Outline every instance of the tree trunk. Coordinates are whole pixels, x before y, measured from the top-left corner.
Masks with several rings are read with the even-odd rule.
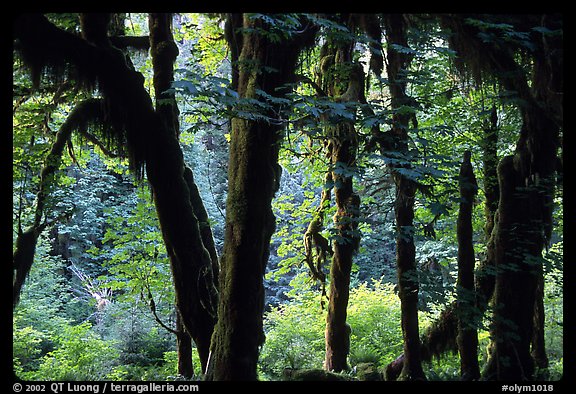
[[[419,287],[415,256],[414,233],[414,203],[417,183],[393,167],[393,176],[396,187],[395,211],[396,229],[396,253],[399,295],[401,303],[401,321],[404,343],[404,363],[399,378],[405,380],[422,380],[426,379],[422,369],[418,317],[418,293]],[[395,141],[396,149],[404,159],[406,163],[394,167],[410,168],[408,146],[408,132],[409,122],[414,115],[398,109],[411,105],[411,99],[406,95],[407,73],[411,61],[411,57],[405,53],[395,49],[394,45],[404,49],[408,47],[405,16],[395,14],[385,16],[385,26],[388,44],[388,63],[387,67],[393,114],[393,124],[391,132]]]
[[[534,369],[534,361],[530,352],[530,345],[533,339],[535,313],[539,304],[538,297],[542,294],[539,289],[542,273],[542,251],[549,238],[554,183],[555,145],[557,129],[548,117],[535,106],[531,106],[522,110],[524,119],[523,127],[515,155],[503,158],[498,168],[501,195],[498,211],[498,221],[495,234],[496,279],[494,301],[495,308],[492,335],[493,346],[489,361],[484,373],[487,378],[501,380],[532,380]]]
[[[329,300],[325,334],[325,355],[324,368],[328,371],[342,372],[349,369],[347,360],[350,348],[350,339],[351,327],[346,323],[349,295],[350,277],[354,255],[357,251],[360,240],[358,225],[360,198],[354,191],[353,174],[356,169],[356,154],[358,147],[358,139],[353,121],[340,116],[329,116],[326,132],[328,141],[327,152],[331,162],[331,178],[333,182],[335,199],[337,210],[333,218],[337,232],[333,245],[333,253],[330,274]],[[353,48],[353,42],[330,43],[326,43],[331,49],[321,60],[324,84],[329,86],[328,91],[334,101],[346,104],[359,102],[364,88],[364,74],[360,65],[352,63],[351,55]],[[337,88],[345,81],[346,91]],[[334,75],[346,76],[335,80]],[[328,60],[332,66],[327,67]]]
[[[351,327],[346,323],[349,294],[350,277],[354,255],[357,250],[360,239],[357,228],[358,223],[360,199],[353,189],[353,179],[351,175],[345,176],[333,172],[333,177],[335,184],[335,197],[337,209],[334,219],[337,231],[337,237],[333,244],[333,254],[330,272],[330,281],[328,309],[325,334],[326,348],[324,367],[327,371],[341,372],[349,369],[347,359],[350,347],[350,339]],[[333,141],[332,163],[335,167],[339,164],[352,167],[355,162],[355,153],[357,145],[356,136],[353,124],[346,122],[335,127],[339,130],[337,139]]]
[[[497,170],[498,161],[497,150],[498,136],[496,107],[494,105],[491,112],[490,125],[484,129],[484,138],[482,143],[483,153],[483,178],[485,201],[485,216],[486,220],[485,233],[487,243],[485,257],[480,263],[474,274],[476,301],[479,315],[483,315],[488,308],[488,304],[493,295],[495,282],[494,238],[491,234],[497,220],[497,212],[499,197]],[[457,351],[458,347],[456,339],[458,331],[458,326],[456,310],[457,305],[454,301],[442,312],[436,320],[424,333],[421,339],[422,343],[422,361],[430,361],[433,356],[439,357],[443,353],[451,351]],[[398,368],[399,363],[389,365],[389,373],[393,376],[398,376],[400,372]]]
[[[220,300],[218,307],[218,320],[212,340],[210,361],[206,375],[207,380],[256,380],[259,349],[264,342],[263,323],[264,294],[263,277],[269,254],[269,242],[275,228],[275,220],[271,207],[271,201],[278,188],[281,172],[277,162],[281,137],[281,125],[277,118],[278,106],[274,104],[264,113],[268,120],[233,118],[231,134],[229,168],[229,187],[227,201],[225,235],[219,284]],[[261,18],[244,15],[243,26],[230,26],[233,31],[243,27],[243,42],[238,61],[233,65],[239,67],[238,80],[238,93],[240,98],[260,99],[256,91],[260,90],[272,96],[281,97],[287,90],[283,85],[291,81],[300,49],[306,41],[302,34],[295,34],[290,40],[279,43],[268,41],[269,36],[261,33],[261,29],[270,28]]]
[[[176,340],[178,367],[178,374],[190,380],[194,375],[194,369],[192,355],[193,350],[191,337],[185,329],[180,316],[177,310],[176,315]]]
[[[519,189],[523,183],[514,168],[513,156],[506,156],[499,165],[499,174],[501,195],[499,209],[499,219],[495,241],[497,274],[494,300],[495,308],[492,337],[493,341],[491,359],[485,372],[486,378],[492,378],[489,371],[494,371],[496,380],[530,380],[534,368],[529,349],[532,335],[532,319],[534,310],[536,275],[534,269],[518,241],[524,238],[528,230],[526,220],[528,207],[525,200],[526,196],[519,197]]]
[[[498,142],[498,135],[497,110],[495,105],[492,106],[490,120],[490,125],[484,129],[483,139],[481,144],[483,156],[483,177],[485,201],[485,216],[486,220],[485,231],[485,239],[489,241],[494,227],[495,215],[498,207],[499,197],[498,177],[497,176],[498,156],[497,152]]]
[[[169,157],[148,155],[147,167],[163,234],[170,258],[173,278],[176,288],[176,302],[182,323],[196,343],[203,369],[207,366],[210,342],[216,319],[216,309],[217,296],[215,278],[218,274],[216,253],[205,210],[194,181],[192,171],[185,166],[178,142],[179,130],[178,109],[174,94],[168,91],[173,80],[173,65],[179,52],[172,36],[172,15],[165,13],[151,13],[149,17],[150,45],[154,75],[153,79],[156,97],[156,111],[166,133],[164,137],[171,147],[172,152],[162,152],[176,159],[172,168],[162,168]],[[183,215],[181,219],[187,219],[189,232],[184,232],[173,216],[180,208]],[[182,352],[187,353],[189,344],[187,338],[179,338],[178,344],[185,347]],[[170,195],[160,190],[165,188],[178,194]],[[173,174],[162,174],[162,171],[173,171]],[[171,185],[165,182],[174,176]],[[161,171],[150,171],[157,166]],[[202,219],[198,219],[198,214],[202,215]]]
[[[533,378],[534,362],[530,350],[535,328],[534,321],[543,291],[539,289],[542,273],[542,252],[551,238],[553,201],[559,130],[562,124],[561,109],[557,107],[557,95],[562,92],[562,64],[558,59],[562,44],[561,38],[545,39],[545,45],[537,49],[539,53],[534,59],[534,72],[531,87],[521,73],[507,74],[513,76],[501,82],[508,88],[515,88],[522,100],[519,106],[522,117],[522,127],[514,155],[503,158],[498,168],[500,191],[500,201],[498,209],[498,221],[495,232],[496,281],[494,299],[494,318],[492,334],[493,347],[485,373],[487,377],[502,380],[529,380]],[[548,24],[542,18],[543,26]]]
[[[481,317],[478,312],[474,284],[474,268],[475,262],[473,242],[472,213],[474,201],[477,190],[477,186],[470,159],[471,153],[466,150],[460,170],[459,179],[461,200],[457,224],[458,254],[457,301],[458,333],[457,342],[460,355],[461,375],[461,380],[477,380],[480,376],[477,351],[478,343],[477,328]]]
[[[503,159],[499,166],[500,200],[493,230],[487,248],[486,264],[482,264],[479,270],[486,270],[486,275],[476,275],[476,289],[488,301],[494,287],[494,313],[493,344],[488,364],[483,372],[483,377],[489,379],[515,379],[530,378],[532,364],[527,356],[532,330],[533,302],[541,269],[541,251],[550,236],[551,228],[552,199],[554,187],[553,173],[555,164],[559,130],[562,126],[563,70],[562,35],[542,35],[541,40],[534,40],[532,82],[528,83],[524,69],[516,63],[512,47],[493,45],[493,41],[482,39],[476,26],[467,22],[467,16],[448,15],[440,17],[441,25],[454,33],[449,37],[450,45],[458,54],[458,65],[466,64],[475,76],[485,73],[496,76],[504,89],[517,94],[523,124],[515,155]],[[562,17],[558,15],[545,15],[527,19],[522,22],[533,23],[534,29],[543,28],[549,31],[562,29]],[[434,324],[434,338],[450,338],[443,327],[454,327],[453,313],[448,313]],[[443,348],[450,342],[439,341]]]
[[[546,351],[545,340],[545,322],[544,299],[544,291],[545,283],[542,270],[537,273],[537,280],[536,299],[534,307],[533,323],[534,329],[531,344],[531,354],[534,360],[536,367],[541,368],[546,368],[550,365]]]
[[[415,250],[413,228],[414,212],[413,208],[416,186],[414,182],[396,173],[394,177],[397,187],[395,205],[396,232],[396,253],[399,297],[401,302],[401,324],[404,342],[404,365],[399,377],[400,380],[418,380],[425,379],[421,363],[418,315],[418,276],[415,261]]]

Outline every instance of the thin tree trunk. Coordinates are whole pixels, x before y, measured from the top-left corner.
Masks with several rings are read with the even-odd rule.
[[[418,315],[418,276],[415,261],[415,250],[413,228],[414,211],[413,207],[416,189],[415,183],[396,173],[394,177],[397,188],[395,206],[396,232],[396,251],[398,286],[398,293],[401,303],[401,324],[404,342],[404,363],[399,378],[401,380],[416,380],[425,379],[421,363]]]
[[[225,237],[219,284],[220,298],[218,309],[218,320],[212,340],[210,362],[206,372],[206,380],[256,380],[259,349],[264,342],[263,323],[264,296],[263,277],[269,254],[269,243],[275,227],[275,220],[271,207],[271,201],[278,188],[281,174],[278,159],[282,125],[277,120],[277,104],[264,113],[270,120],[233,118],[230,145],[229,174],[229,187],[227,201]],[[239,67],[238,80],[238,93],[240,98],[258,99],[257,90],[263,91],[271,96],[280,97],[287,91],[283,85],[292,80],[300,48],[308,41],[300,34],[296,34],[290,39],[281,43],[275,43],[268,40],[269,36],[262,34],[261,29],[270,28],[261,18],[244,15],[242,26],[228,26],[237,33],[243,26],[243,42],[238,61],[233,65]]]
[[[458,255],[457,302],[458,331],[457,342],[460,355],[460,371],[462,380],[477,380],[480,376],[477,348],[478,344],[477,327],[480,320],[478,314],[475,289],[474,288],[474,266],[475,262],[473,242],[472,213],[474,200],[477,190],[477,185],[470,160],[471,156],[470,151],[466,151],[461,165],[459,177],[460,191],[460,207],[457,222]]]
[[[218,282],[220,268],[219,265],[219,260],[208,214],[204,205],[198,188],[195,183],[192,170],[188,167],[186,167],[184,173],[184,178],[188,186],[190,193],[190,201],[195,215],[199,222],[200,231],[203,245],[207,250],[210,256],[212,265],[212,271],[215,285],[217,286]]]
[[[546,351],[545,338],[545,321],[544,298],[544,291],[545,283],[543,273],[541,270],[537,274],[537,280],[536,299],[534,307],[534,314],[533,318],[534,330],[531,343],[531,354],[534,360],[536,367],[541,368],[546,368],[550,365]]]
[[[419,287],[415,256],[414,233],[414,203],[417,184],[400,171],[394,170],[393,176],[396,187],[395,213],[396,227],[396,254],[399,296],[401,303],[401,321],[404,343],[404,363],[399,378],[405,380],[421,380],[426,379],[421,364],[421,347],[419,335],[418,310],[418,293]],[[397,151],[406,159],[406,163],[396,167],[409,168],[408,147],[408,132],[409,122],[413,115],[398,111],[401,107],[410,106],[411,101],[406,92],[406,75],[411,59],[408,55],[396,49],[394,45],[404,49],[408,47],[405,16],[395,14],[385,16],[385,27],[388,44],[388,72],[392,109],[396,111],[393,115],[392,135],[396,143]]]
[[[495,216],[498,206],[499,196],[498,175],[497,177],[498,156],[497,152],[498,144],[498,119],[496,105],[492,106],[489,126],[484,129],[483,139],[481,144],[483,156],[483,177],[485,201],[485,216],[486,220],[485,229],[485,239],[488,240],[490,239],[495,222]]]

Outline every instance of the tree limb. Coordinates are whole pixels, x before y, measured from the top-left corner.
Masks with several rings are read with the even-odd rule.
[[[296,75],[296,80],[299,82],[304,82],[310,85],[316,92],[318,96],[323,97],[328,97],[328,94],[315,82],[308,77],[303,75]]]
[[[33,223],[27,230],[23,231],[19,227],[16,243],[16,248],[13,254],[13,308],[18,304],[22,287],[33,263],[38,237],[48,224],[46,217],[42,220],[45,215],[45,205],[53,183],[56,172],[60,166],[62,155],[73,130],[78,129],[85,130],[94,119],[94,115],[99,116],[101,109],[101,101],[97,99],[90,99],[79,103],[69,115],[58,131],[49,153],[46,157],[40,175],[40,183],[36,198],[36,204]]]

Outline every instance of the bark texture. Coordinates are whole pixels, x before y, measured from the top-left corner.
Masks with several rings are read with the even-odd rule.
[[[337,232],[332,244],[333,252],[331,263],[325,336],[325,355],[324,368],[328,371],[342,372],[349,369],[347,360],[350,348],[350,337],[351,329],[347,322],[347,310],[349,295],[350,277],[354,255],[358,248],[360,240],[358,229],[360,198],[354,190],[353,177],[356,167],[356,156],[358,148],[358,139],[353,120],[339,115],[328,114],[324,120],[327,124],[325,129],[326,137],[326,154],[330,161],[330,173],[337,210],[333,218]],[[355,43],[351,40],[329,40],[324,47],[320,62],[322,84],[332,100],[347,107],[347,111],[355,112],[355,106],[363,95],[364,83],[364,74],[361,66],[352,62],[352,52]],[[347,25],[352,25],[353,18],[349,18]]]
[[[219,284],[220,300],[218,307],[218,321],[213,335],[210,360],[206,375],[207,380],[256,380],[259,349],[264,342],[263,323],[264,294],[263,277],[268,259],[270,239],[275,228],[275,220],[271,207],[271,201],[278,188],[281,171],[277,162],[282,125],[277,119],[278,105],[273,103],[265,112],[266,119],[254,119],[232,118],[229,166],[229,187],[227,201],[225,235]],[[269,35],[261,33],[270,27],[261,18],[244,15],[243,18],[230,18],[228,29],[236,33],[242,30],[242,43],[238,61],[233,64],[238,67],[238,93],[240,98],[259,99],[258,89],[274,97],[282,97],[286,92],[285,84],[293,80],[293,74],[300,50],[307,42],[307,29],[302,33],[297,33],[282,43],[270,41]],[[235,25],[234,21],[242,20],[242,26]]]
[[[179,283],[181,288],[177,292],[176,303],[178,307],[178,322],[182,329],[178,330],[177,339],[180,373],[184,376],[190,375],[191,364],[191,340],[185,336],[193,335],[200,357],[202,369],[206,367],[210,341],[215,321],[215,307],[217,298],[216,287],[218,271],[218,260],[206,211],[194,180],[192,171],[182,163],[183,167],[182,179],[189,195],[189,203],[192,210],[190,224],[195,230],[188,242],[196,244],[200,258],[193,262],[184,262],[175,254],[171,253],[171,266],[174,283]],[[168,13],[151,13],[149,17],[150,45],[153,70],[153,80],[155,93],[156,111],[167,133],[172,134],[171,139],[178,140],[179,132],[179,112],[173,91],[169,90],[174,78],[174,63],[178,54],[178,50],[172,34],[172,15]],[[181,265],[193,265],[198,266],[197,270],[192,270],[191,275],[185,278],[178,277],[180,272],[186,272]],[[182,287],[197,288],[195,292]],[[188,294],[187,298],[181,299],[182,294]],[[191,304],[197,304],[193,309],[189,309]]]

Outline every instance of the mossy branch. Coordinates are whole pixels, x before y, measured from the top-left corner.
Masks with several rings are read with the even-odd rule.
[[[100,99],[89,99],[78,104],[58,130],[50,150],[45,159],[40,175],[40,183],[36,198],[36,204],[33,224],[24,232],[20,227],[17,237],[15,250],[13,254],[13,308],[18,304],[22,288],[33,263],[38,238],[43,230],[50,224],[45,216],[45,205],[54,182],[55,174],[60,166],[63,152],[74,130],[86,131],[91,125],[99,123],[102,108]]]
[[[327,185],[333,184],[332,172],[328,172],[325,177],[324,189],[323,189],[320,202],[312,220],[309,225],[304,235],[305,261],[310,269],[311,274],[313,279],[321,282],[323,291],[323,295],[325,295],[325,283],[326,277],[322,268],[326,261],[328,256],[332,256],[333,252],[329,242],[325,237],[321,235],[325,215],[325,211],[329,205],[331,198],[331,187]]]

